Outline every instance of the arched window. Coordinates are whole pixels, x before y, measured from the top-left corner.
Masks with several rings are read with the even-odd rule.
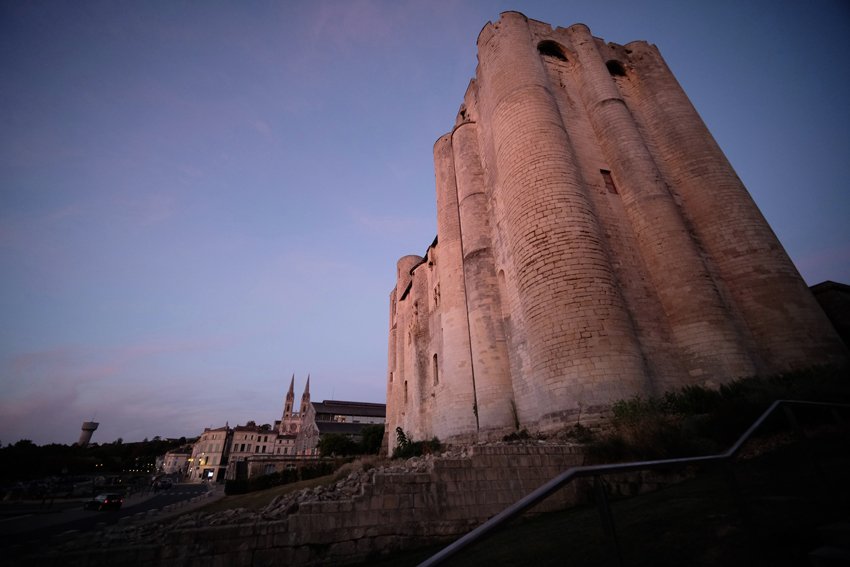
[[[433,382],[435,386],[439,383],[438,357],[436,353],[433,356]]]
[[[558,43],[548,40],[539,43],[537,47],[540,54],[544,56],[551,57],[563,61],[567,61],[567,59],[563,48]]]
[[[609,60],[606,64],[607,69],[612,76],[625,76],[626,72],[624,66],[619,61],[615,60]]]

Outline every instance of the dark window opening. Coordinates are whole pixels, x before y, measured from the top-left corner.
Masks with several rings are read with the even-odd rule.
[[[606,170],[600,170],[605,183],[606,188],[608,192],[614,194],[618,194],[618,192],[611,175],[610,171]]]
[[[543,41],[538,44],[538,50],[541,55],[551,57],[563,61],[567,61],[563,48],[557,43],[553,41]]]
[[[619,61],[613,60],[609,60],[606,64],[607,69],[612,76],[625,76],[626,72],[624,67]]]
[[[434,386],[438,385],[439,381],[438,359],[438,355],[434,353],[433,358],[433,376]]]

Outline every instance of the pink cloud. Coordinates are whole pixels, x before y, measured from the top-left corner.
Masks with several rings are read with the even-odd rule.
[[[49,224],[53,224],[68,218],[78,217],[84,214],[85,212],[82,206],[78,204],[71,204],[52,211],[42,217],[43,222]]]
[[[431,222],[422,217],[386,215],[376,215],[369,212],[357,209],[353,209],[348,212],[354,220],[356,224],[364,228],[371,233],[386,235],[387,234],[394,234],[398,235],[408,233],[412,231],[421,231],[426,229]]]
[[[364,45],[377,46],[386,50],[394,42],[404,40],[399,30],[409,29],[416,20],[426,21],[435,11],[456,13],[460,9],[464,8],[464,4],[455,0],[434,0],[426,3],[410,0],[394,2],[387,2],[380,0],[351,0],[343,2],[329,1],[320,1],[310,29],[313,41],[318,45],[326,45],[330,43],[341,50]]]
[[[355,0],[341,3],[333,2],[320,2],[318,13],[311,29],[314,41],[331,42],[341,49],[354,45],[372,42],[380,43],[391,33],[393,25],[393,14],[394,10],[391,5],[373,0]]]
[[[258,132],[262,134],[266,137],[270,137],[273,132],[271,127],[266,121],[259,119],[255,119],[252,124],[253,128]]]
[[[196,380],[186,381],[184,387],[178,377],[157,375],[157,360],[164,355],[190,355],[217,350],[229,344],[223,336],[196,340],[171,340],[159,339],[108,349],[99,349],[77,346],[67,346],[36,352],[22,353],[0,361],[0,392],[0,430],[3,442],[13,442],[24,437],[38,442],[73,442],[78,434],[79,423],[87,419],[103,419],[108,412],[116,413],[109,419],[118,436],[124,435],[119,429],[141,420],[150,428],[156,426],[170,429],[180,426],[187,417],[181,409],[188,394],[195,400],[203,397],[203,392],[189,391]]]
[[[87,212],[81,204],[73,203],[37,214],[9,214],[0,224],[0,246],[3,246],[28,252],[34,244],[41,244],[44,240],[44,234],[69,219],[74,219],[84,216]]]
[[[137,194],[130,196],[124,198],[121,203],[126,213],[140,226],[147,226],[160,223],[172,217],[178,210],[177,201],[173,194],[169,194],[158,192],[152,192],[139,195]]]

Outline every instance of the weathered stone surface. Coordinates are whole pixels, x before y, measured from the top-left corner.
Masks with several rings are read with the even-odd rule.
[[[782,372],[821,363],[847,364],[848,352],[653,44],[640,41],[623,46],[596,39],[583,24],[557,29],[516,12],[504,12],[496,24],[488,23],[478,36],[478,67],[465,95],[453,130],[438,139],[434,147],[438,235],[424,258],[400,260],[397,285],[391,295],[387,389],[387,440],[399,426],[413,439],[438,438],[456,443],[497,439],[516,429],[551,432],[576,423],[593,424],[613,402],[637,395],[654,395],[690,384],[717,386],[743,376]]]
[[[537,441],[483,445],[452,449],[441,454],[388,462],[367,470],[358,470],[332,484],[298,491],[275,498],[261,510],[238,508],[215,513],[196,512],[170,521],[140,525],[121,525],[71,539],[51,549],[55,555],[37,558],[47,564],[60,563],[74,556],[82,564],[107,565],[120,556],[122,565],[181,565],[188,561],[217,564],[268,565],[277,558],[284,564],[311,565],[352,563],[409,545],[420,545],[462,534],[570,466],[581,464],[582,455],[575,447]],[[546,509],[567,506],[574,501],[572,490],[548,505]]]
[[[520,429],[551,431],[576,423],[593,424],[612,401],[688,383],[720,384],[741,373],[784,370],[817,361],[846,362],[845,349],[655,48],[643,41],[621,46],[594,39],[584,25],[556,28],[507,11],[496,25],[488,23],[478,37],[479,69],[466,94],[453,131],[436,141],[438,237],[425,258],[407,255],[398,262],[397,285],[391,295],[387,413],[388,436],[401,426],[412,438],[452,440],[460,449],[355,472],[333,484],[279,496],[262,509],[190,514],[169,522],[117,526],[64,541],[26,565],[313,565],[353,563],[407,546],[447,539],[465,532],[583,459],[575,445],[542,442],[475,444]],[[560,509],[581,500],[582,485],[570,484],[536,510]],[[648,479],[633,475],[611,481],[618,494],[645,491]],[[284,417],[293,418],[290,398]]]

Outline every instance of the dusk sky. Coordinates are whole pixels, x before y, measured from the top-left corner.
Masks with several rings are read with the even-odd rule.
[[[298,398],[309,372],[312,398],[384,402],[387,359],[388,296],[395,282],[395,261],[403,255],[424,253],[436,234],[432,145],[451,126],[476,64],[476,37],[485,23],[512,9],[554,25],[588,24],[594,35],[619,44],[642,39],[657,45],[809,285],[828,280],[850,283],[850,75],[846,63],[850,5],[845,0],[781,1],[382,1],[374,0],[287,2],[0,2],[0,444],[27,438],[38,444],[75,442],[85,419],[101,422],[93,442],[200,435],[204,428],[279,420],[292,373]]]

